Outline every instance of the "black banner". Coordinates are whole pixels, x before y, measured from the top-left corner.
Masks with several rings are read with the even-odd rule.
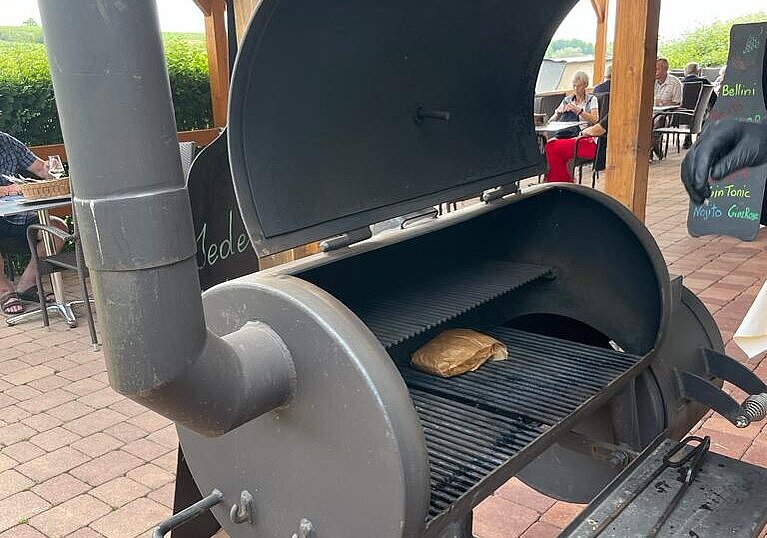
[[[767,107],[765,103],[765,78],[767,74],[765,67],[765,41],[767,37],[767,23],[733,25],[730,36],[730,51],[725,75],[718,99],[709,117],[709,121],[731,118],[752,122],[764,122],[767,118]],[[703,205],[697,206],[690,202],[688,217],[688,232],[693,236],[724,234],[747,240],[755,239],[759,231],[767,177],[767,165],[738,171],[711,185],[712,195]]]
[[[240,277],[258,270],[258,260],[242,221],[235,196],[228,159],[227,134],[225,129],[220,136],[204,149],[193,162],[188,179],[188,185],[197,244],[197,261],[202,291],[225,281]]]

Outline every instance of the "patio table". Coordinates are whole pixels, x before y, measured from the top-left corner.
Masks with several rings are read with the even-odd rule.
[[[682,105],[659,105],[657,106],[653,106],[653,113],[660,113],[672,111],[678,109]]]
[[[659,116],[667,113],[672,112],[681,108],[681,105],[659,105],[657,106],[653,106],[653,122]]]
[[[21,213],[33,211],[37,212],[40,224],[49,225],[49,209],[71,205],[71,196],[67,196],[35,201],[26,201],[23,196],[17,196],[0,197],[0,217],[10,216]],[[70,304],[65,302],[62,275],[58,272],[49,274],[56,302],[47,305],[48,311],[57,313],[66,320],[69,327],[76,327],[77,322]],[[34,310],[6,318],[6,323],[11,326],[42,313],[39,308]],[[43,234],[44,244],[46,255],[55,255],[55,247],[53,239],[49,234]]]
[[[543,155],[544,149],[549,137],[554,136],[560,132],[575,127],[584,127],[588,125],[588,122],[578,121],[552,121],[545,124],[535,126],[535,130],[538,142],[539,149]]]
[[[578,126],[583,127],[588,125],[588,122],[578,121],[552,121],[543,125],[535,126],[535,132],[540,135],[547,136],[556,134],[559,132]]]

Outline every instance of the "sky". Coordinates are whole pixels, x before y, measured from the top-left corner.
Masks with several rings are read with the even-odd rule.
[[[664,0],[662,3],[659,33],[661,39],[672,39],[681,35],[686,31],[715,20],[726,20],[734,17],[759,11],[767,11],[766,0],[735,0],[728,2],[717,0]],[[161,26],[164,31],[181,31],[204,32],[204,24],[202,16],[192,0],[157,0]],[[594,41],[595,29],[595,19],[590,0],[579,0],[578,4],[563,22],[554,38],[578,38],[587,41]],[[40,21],[36,0],[0,0],[0,25],[17,25],[30,18]],[[609,31],[611,36],[616,7],[616,0],[610,0],[610,7],[609,11],[611,22]]]

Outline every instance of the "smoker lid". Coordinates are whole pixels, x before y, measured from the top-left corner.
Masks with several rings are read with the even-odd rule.
[[[265,255],[356,229],[430,205],[462,197],[539,173],[543,163],[534,134],[532,115],[536,77],[549,39],[576,0],[549,0],[544,8],[515,0],[436,1],[391,0],[387,2],[368,0],[262,0],[255,12],[238,54],[231,86],[229,121],[231,166],[241,214],[258,254]]]

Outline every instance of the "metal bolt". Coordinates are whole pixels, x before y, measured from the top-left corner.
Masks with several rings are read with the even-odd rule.
[[[313,526],[310,520],[304,518],[300,521],[299,525],[299,529],[298,533],[293,533],[292,538],[314,538],[314,531]]]
[[[737,416],[735,419],[735,423],[736,427],[740,428],[744,428],[748,426],[750,423],[749,419],[745,416],[741,415],[742,416]]]
[[[629,455],[625,451],[621,450],[616,450],[610,454],[607,462],[618,469],[624,469],[628,464],[630,460]]]

